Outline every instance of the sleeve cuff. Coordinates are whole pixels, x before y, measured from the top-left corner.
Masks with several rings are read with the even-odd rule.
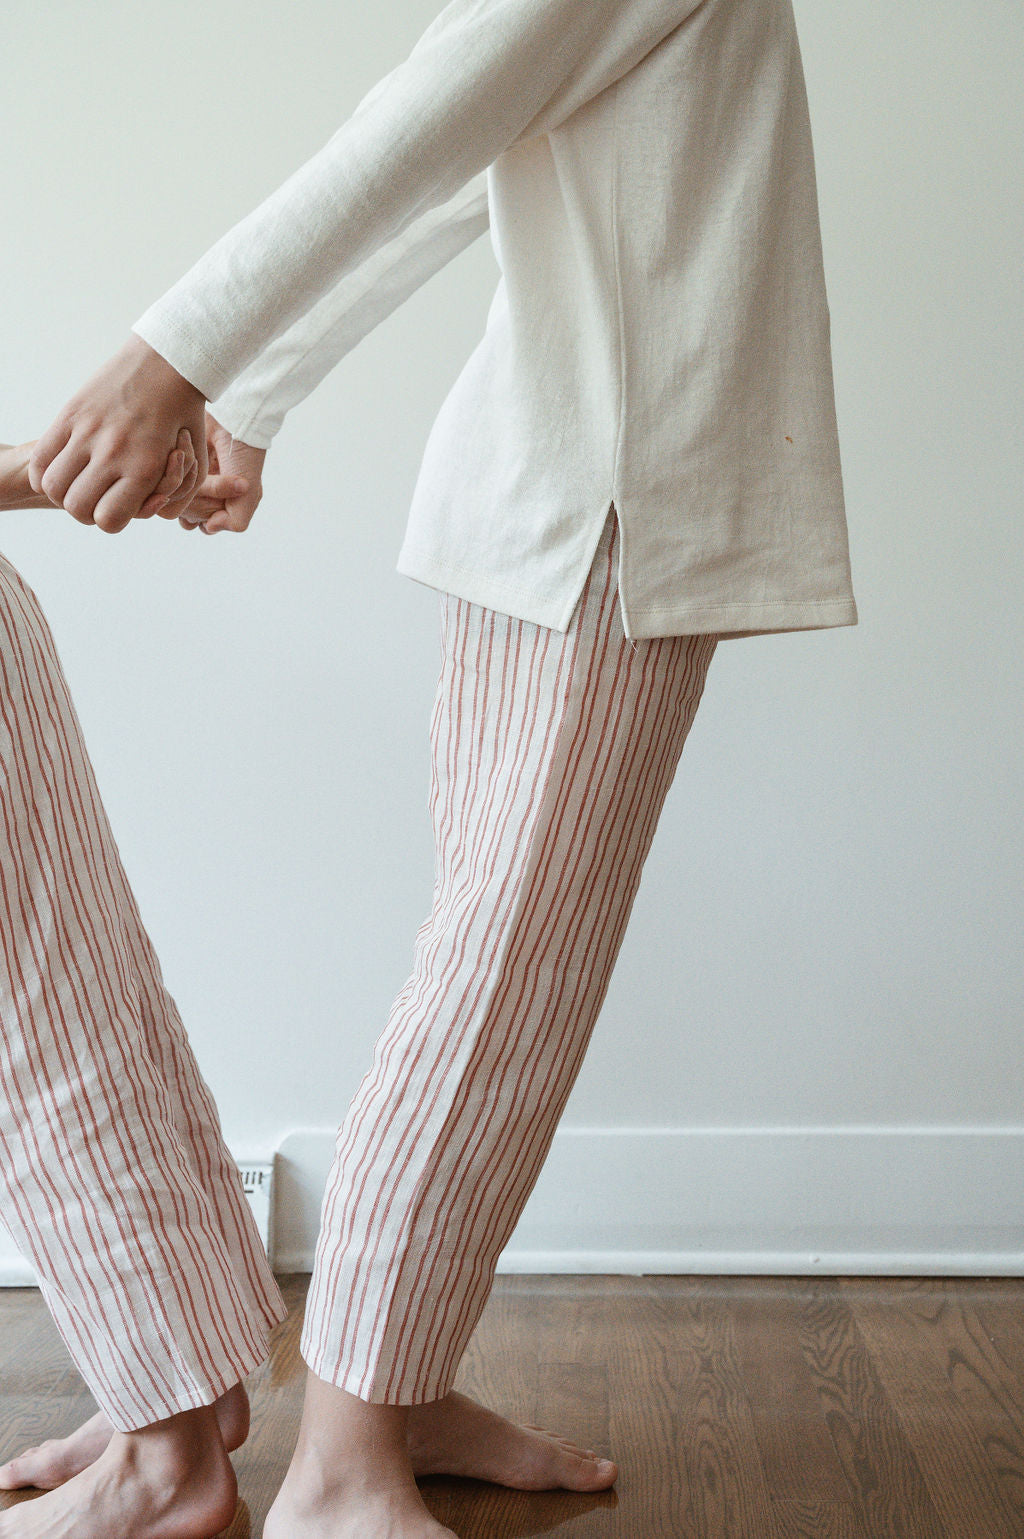
[[[226,391],[231,382],[231,376],[225,374],[207,354],[186,327],[172,325],[161,317],[158,306],[153,306],[133,325],[132,331],[164,358],[178,373],[201,392],[209,402]]]

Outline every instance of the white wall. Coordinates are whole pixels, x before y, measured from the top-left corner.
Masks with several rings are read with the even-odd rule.
[[[1024,14],[1011,0],[798,3],[818,159],[859,628],[722,645],[647,871],[630,933],[552,1165],[514,1245],[530,1265],[675,1266],[1018,1269],[1024,1257],[1024,1072],[1021,981],[1022,323]],[[0,546],[36,586],[54,626],[125,860],[236,1151],[264,1155],[298,1129],[321,1130],[286,1143],[285,1260],[307,1252],[317,1169],[406,969],[433,875],[426,814],[426,730],[436,667],[436,595],[393,574],[409,494],[430,420],[481,327],[496,271],[482,242],[366,342],[289,422],[269,458],[267,499],[247,537],[206,540],[155,521],[112,539],[53,512],[2,515]],[[322,142],[367,87],[407,50],[436,8],[435,0],[394,0],[387,17],[354,1],[153,5],[7,0],[0,122],[0,439],[30,437],[122,339],[135,316],[213,239]]]

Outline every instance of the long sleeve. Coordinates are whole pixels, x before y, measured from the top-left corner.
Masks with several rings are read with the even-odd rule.
[[[634,67],[698,8],[701,0],[473,0],[452,0],[422,37],[406,61],[377,84],[328,144],[252,213],[226,234],[172,289],[140,318],[134,329],[210,399],[220,397],[248,364],[327,292],[428,211],[443,204],[517,141],[550,131]]]
[[[214,415],[236,438],[257,447],[268,448],[288,412],[314,390],[340,359],[434,274],[487,231],[489,221],[486,175],[480,174],[447,203],[424,214],[355,269],[340,279],[317,303],[259,353],[214,404]]]

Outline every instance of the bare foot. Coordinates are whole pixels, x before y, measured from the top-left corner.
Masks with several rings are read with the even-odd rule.
[[[564,1489],[592,1493],[612,1487],[619,1474],[615,1463],[543,1430],[512,1422],[456,1392],[441,1400],[411,1408],[406,1438],[415,1475],[446,1474],[475,1478],[522,1490]]]
[[[0,1514],[0,1539],[150,1539],[212,1539],[231,1523],[238,1498],[235,1478],[211,1407],[187,1412],[139,1432],[112,1435],[104,1452],[87,1469],[50,1493]]]
[[[416,1485],[406,1443],[408,1408],[369,1404],[309,1374],[298,1442],[288,1473],[266,1521],[263,1539],[457,1539],[430,1516]]]
[[[113,1426],[102,1412],[98,1412],[67,1438],[49,1440],[38,1446],[29,1448],[0,1467],[0,1490],[33,1489],[52,1490],[65,1483],[93,1464],[104,1452],[114,1434]],[[226,1450],[232,1453],[245,1442],[249,1431],[249,1402],[245,1388],[239,1383],[218,1399],[213,1408]]]
[[[264,1539],[457,1539],[452,1531],[441,1526],[430,1515],[413,1483],[411,1489],[399,1485],[386,1490],[377,1485],[360,1485],[348,1480],[332,1487],[325,1486],[315,1497],[306,1484],[302,1492],[286,1480],[268,1515],[264,1529]]]

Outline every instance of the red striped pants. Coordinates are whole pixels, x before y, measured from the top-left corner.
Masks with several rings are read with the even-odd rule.
[[[303,1355],[318,1376],[375,1403],[417,1403],[445,1395],[492,1285],[494,1267],[541,1169],[601,1006],[660,813],[701,695],[717,638],[712,634],[626,641],[617,602],[618,530],[610,516],[570,629],[564,635],[442,595],[442,671],[433,715],[431,808],[437,871],[432,910],[417,936],[413,972],[394,1006],[369,1071],[341,1128],[327,1192],[303,1339]]]
[[[128,1431],[214,1399],[265,1359],[270,1328],[285,1315],[235,1168],[222,1140],[216,1109],[195,1062],[121,866],[46,621],[33,595],[11,566],[0,557],[0,1124],[0,1211],[19,1246],[35,1266],[47,1303],[80,1371],[115,1426]]]
[[[618,533],[610,518],[570,629],[563,635],[442,595],[442,669],[432,721],[431,811],[437,848],[433,910],[417,935],[414,964],[343,1126],[328,1187],[303,1339],[305,1359],[319,1376],[374,1402],[414,1403],[444,1395],[489,1292],[495,1264],[541,1168],[601,1006],[656,824],[702,692],[715,636],[625,640],[617,606]],[[0,885],[4,978],[0,1114],[0,1199],[10,1229],[37,1269],[59,1328],[101,1407],[124,1430],[209,1401],[263,1359],[268,1330],[283,1312],[217,1122],[117,857],[47,627],[29,590],[0,558],[0,807],[9,851]]]

